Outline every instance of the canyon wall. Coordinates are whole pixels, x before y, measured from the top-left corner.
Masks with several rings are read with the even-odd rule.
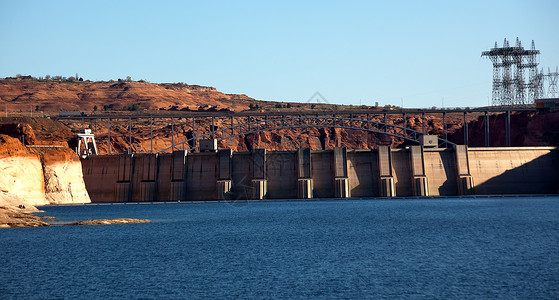
[[[11,195],[21,198],[27,205],[41,205],[48,204],[46,200],[43,170],[40,156],[30,151],[16,139],[4,135],[0,135],[0,190],[3,199],[12,198]]]
[[[33,145],[25,146],[17,139],[4,135],[0,135],[0,203],[4,205],[22,204],[27,205],[39,205],[73,203],[89,203],[90,199],[84,184],[80,160],[69,148],[61,146]]]
[[[91,202],[83,180],[83,174],[79,157],[72,151],[68,148],[64,147],[37,147],[33,151],[39,153],[42,159],[46,199],[48,204],[79,203],[86,203]]]

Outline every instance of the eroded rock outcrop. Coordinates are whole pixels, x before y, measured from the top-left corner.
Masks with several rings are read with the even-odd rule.
[[[40,227],[54,225],[43,220],[57,219],[53,217],[43,216],[35,216],[34,213],[43,212],[32,206],[22,206],[21,204],[17,206],[13,205],[15,203],[22,203],[24,200],[17,196],[1,192],[0,193],[0,203],[5,203],[0,206],[0,228],[29,227]],[[144,219],[122,218],[118,218],[114,219],[102,219],[88,220],[56,225],[100,225],[123,224],[150,223],[152,221]]]
[[[5,199],[11,197],[19,197],[19,205],[38,205],[72,203],[89,203],[90,199],[85,188],[80,161],[76,154],[66,147],[58,146],[49,147],[44,145],[32,147],[25,147],[18,139],[5,135],[0,135],[0,192],[4,193],[0,200],[0,205],[6,205]]]
[[[121,218],[118,218],[114,219],[100,219],[81,221],[73,223],[63,224],[66,225],[102,225],[121,224],[125,224],[146,223],[151,223],[151,221],[146,219]]]
[[[33,211],[36,210],[35,208],[31,209],[22,209],[4,206],[0,206],[0,228],[21,227],[32,227],[49,226],[49,224],[43,221],[41,217],[36,216],[32,215]]]
[[[36,205],[44,205],[49,203],[46,200],[43,170],[40,155],[36,154],[29,150],[17,139],[4,135],[0,135],[0,190],[3,194],[0,200],[10,197],[10,195],[19,197],[24,202],[17,204]]]
[[[89,203],[90,201],[84,182],[81,163],[77,155],[68,148],[60,147],[53,148],[47,147],[39,147],[32,150],[40,154],[42,159],[45,188],[45,193],[46,199],[49,204],[82,203]]]

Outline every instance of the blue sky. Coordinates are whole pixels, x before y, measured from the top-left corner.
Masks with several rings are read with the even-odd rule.
[[[468,1],[232,1],[50,1],[0,0],[0,78],[18,74],[38,76],[53,75],[71,76],[76,73],[88,80],[105,80],[131,77],[135,80],[143,79],[152,82],[177,82],[213,86],[224,93],[244,93],[256,99],[306,102],[317,90],[331,103],[372,105],[376,102],[413,107],[463,107],[486,106],[491,95],[492,67],[490,61],[480,57],[482,51],[492,48],[496,40],[501,45],[505,37],[513,42],[518,36],[527,48],[534,39],[540,52],[540,66],[545,68],[559,66],[559,0],[515,1],[472,0]]]

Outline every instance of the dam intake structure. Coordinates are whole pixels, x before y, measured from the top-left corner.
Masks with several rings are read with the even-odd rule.
[[[117,155],[90,156],[82,160],[84,180],[92,202],[208,201],[223,200],[341,198],[479,195],[524,194],[553,194],[559,192],[559,152],[557,147],[535,147],[469,148],[461,144],[450,148],[427,148],[418,145],[396,150],[381,146],[374,150],[350,150],[339,147],[332,150],[313,150],[302,148],[295,151],[267,151],[263,149],[255,149],[250,152],[237,152],[227,149],[211,152],[189,153],[185,150],[168,153],[121,154]]]

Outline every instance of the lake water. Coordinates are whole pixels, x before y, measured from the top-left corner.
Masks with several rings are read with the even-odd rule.
[[[470,198],[261,202],[61,206],[43,207],[47,214],[65,222],[97,218],[148,218],[154,223],[98,226],[55,226],[40,228],[0,229],[0,299],[64,299],[134,298],[155,299],[228,298],[490,298],[559,298],[559,197],[531,198]]]

